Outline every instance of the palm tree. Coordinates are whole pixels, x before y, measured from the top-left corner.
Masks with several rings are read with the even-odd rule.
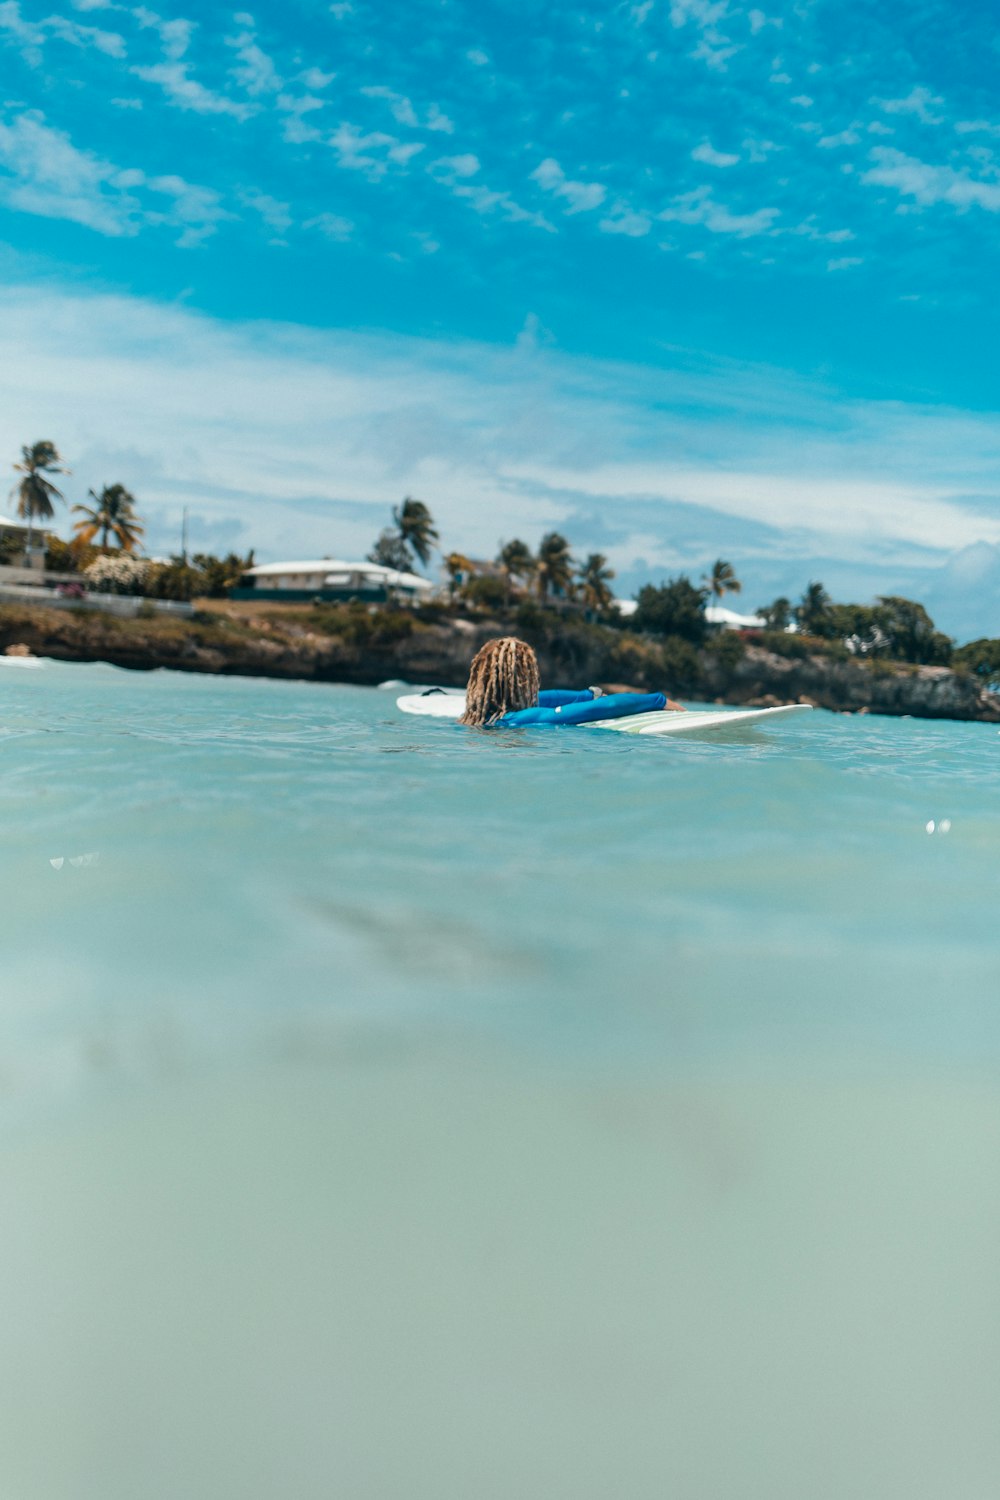
[[[99,495],[91,489],[87,492],[95,504],[91,507],[76,505],[73,510],[82,514],[83,520],[74,523],[78,545],[91,544],[100,533],[100,547],[107,549],[109,536],[113,535],[122,551],[131,553],[144,533],[144,528],[134,513],[134,497],[121,483],[110,486],[104,486]]]
[[[779,596],[770,605],[762,606],[755,613],[764,619],[769,630],[784,632],[787,628],[792,618],[792,607],[790,602],[785,596]]]
[[[796,619],[802,630],[809,634],[822,635],[827,625],[832,600],[822,584],[817,582],[810,582],[794,612]]]
[[[63,499],[62,494],[46,476],[57,473],[71,473],[63,465],[61,457],[52,441],[42,440],[28,446],[22,446],[22,461],[13,465],[15,470],[24,476],[15,485],[11,493],[18,496],[17,513],[28,520],[28,533],[26,551],[30,555],[32,548],[33,524],[34,518],[50,519],[54,516],[53,499]]]
[[[561,534],[554,532],[543,535],[539,548],[537,560],[538,595],[544,599],[550,592],[559,595],[568,595],[572,590],[573,566],[569,543]]]
[[[703,581],[718,606],[726,593],[737,593],[741,591],[741,584],[736,576],[731,564],[719,558],[714,564],[710,574],[703,575]]]
[[[392,514],[401,542],[416,555],[425,567],[428,563],[434,543],[438,541],[439,536],[428,508],[422,501],[407,496],[400,507],[394,507]]]
[[[503,572],[506,586],[507,602],[509,606],[514,578],[520,579],[522,585],[528,583],[536,568],[536,561],[528,546],[519,539],[515,539],[502,545],[498,554],[497,561]]]
[[[596,553],[589,555],[584,563],[579,567],[577,576],[580,584],[584,603],[589,607],[596,610],[607,608],[611,603],[613,596],[608,584],[615,575],[614,570],[607,566],[608,559],[604,554]]]

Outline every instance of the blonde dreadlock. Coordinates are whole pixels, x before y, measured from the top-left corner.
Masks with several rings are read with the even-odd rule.
[[[489,641],[481,648],[472,661],[466,694],[466,708],[460,722],[474,726],[492,725],[507,713],[533,706],[537,703],[539,687],[539,673],[537,660],[531,647],[517,638],[507,637]]]

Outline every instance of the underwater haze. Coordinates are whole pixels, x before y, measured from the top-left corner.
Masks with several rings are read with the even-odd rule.
[[[393,691],[46,663],[0,669],[3,958],[0,1054],[0,1494],[21,1500],[327,1500],[333,1495],[381,1500],[845,1500],[978,1500],[995,1492],[1000,1463],[1000,1032],[996,952],[1000,791],[996,726],[811,713],[765,728],[659,741],[587,730],[480,732],[398,714]]]

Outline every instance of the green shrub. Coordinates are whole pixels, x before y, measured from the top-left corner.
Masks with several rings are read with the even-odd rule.
[[[701,678],[701,670],[697,652],[688,640],[675,636],[667,636],[662,645],[659,663],[665,690],[672,692],[687,692],[694,688]]]
[[[631,622],[635,629],[655,634],[678,637],[699,646],[704,640],[706,633],[705,609],[706,597],[705,591],[694,586],[686,576],[682,575],[658,587],[650,584],[643,587],[637,595],[637,608]]]
[[[983,638],[972,642],[956,650],[953,659],[953,666],[964,673],[971,673],[986,687],[993,690],[1000,690],[1000,639]]]
[[[745,655],[746,647],[744,641],[734,631],[722,630],[710,641],[707,649],[725,671],[732,671]]]
[[[508,592],[506,584],[502,578],[490,575],[481,575],[470,578],[463,586],[461,592],[463,600],[474,607],[490,611],[501,610],[507,603]]]

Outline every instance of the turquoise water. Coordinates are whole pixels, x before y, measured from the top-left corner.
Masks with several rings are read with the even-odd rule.
[[[767,730],[655,742],[590,731],[480,735],[396,714],[393,692],[48,664],[0,671],[3,965],[0,1047],[0,1491],[23,1500],[257,1496],[494,1497],[976,1497],[994,1493],[999,1459],[1000,1029],[996,956],[999,742],[996,727],[812,713]]]

